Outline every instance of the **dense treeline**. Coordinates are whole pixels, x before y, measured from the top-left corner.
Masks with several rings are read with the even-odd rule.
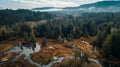
[[[46,12],[37,12],[24,9],[13,10],[9,9],[4,9],[6,10],[0,10],[0,25],[12,24],[13,23],[19,22],[32,21],[39,21],[45,19],[49,19],[53,16],[52,15]]]
[[[107,38],[106,36],[106,38],[103,44],[102,44],[104,51],[105,58],[106,57],[111,57],[112,56],[113,57],[120,58],[120,52],[119,54],[120,48],[120,30],[117,30],[113,31],[110,35],[109,34]]]
[[[59,37],[65,38],[64,37],[69,39],[74,38],[79,38],[81,36],[87,36],[92,35],[90,36],[96,35],[97,31],[97,27],[95,23],[90,21],[88,22],[84,22],[84,20],[79,19],[81,18],[77,18],[71,16],[67,17],[63,17],[62,19],[51,19],[46,22],[48,23],[37,25],[35,29],[36,29],[36,36],[39,37],[44,37],[56,39]],[[70,17],[72,18],[69,18]]]
[[[0,26],[0,41],[12,39],[17,38],[23,38],[27,41],[30,41],[35,42],[35,37],[42,38],[46,38],[57,39],[59,38],[68,40],[68,41],[72,39],[73,38],[78,38],[82,36],[88,37],[91,36],[97,36],[96,40],[93,42],[98,48],[103,49],[103,53],[105,57],[111,57],[111,56],[115,57],[120,58],[120,52],[119,54],[120,48],[120,34],[119,30],[120,28],[120,13],[85,13],[78,16],[63,16],[55,17],[50,19],[46,19],[52,17],[47,13],[48,14],[41,13],[45,15],[46,22],[42,23],[17,23],[13,24],[11,23],[17,22],[15,21],[8,21],[6,17],[6,23],[1,23],[0,21],[1,24],[12,24],[12,25],[4,25]],[[20,14],[22,14],[24,15],[25,13],[26,20],[24,21],[31,21],[36,20],[34,21],[40,20],[41,18],[41,16],[38,12],[33,12],[33,13],[32,17],[29,14],[29,12],[31,13],[31,11],[24,12],[24,9],[23,12],[24,13],[21,13],[21,11],[20,9]],[[35,19],[34,14],[40,16],[40,19],[39,18]],[[11,10],[9,10],[8,13],[11,12]],[[17,12],[19,13],[19,10],[15,12]],[[7,18],[7,13],[6,15],[4,14]],[[16,19],[16,17],[12,17],[15,19]],[[29,20],[26,19],[29,18],[29,19]],[[5,13],[7,12],[2,12]],[[43,15],[42,18],[43,20]],[[2,22],[2,19],[1,20]],[[44,42],[43,43],[44,45]]]

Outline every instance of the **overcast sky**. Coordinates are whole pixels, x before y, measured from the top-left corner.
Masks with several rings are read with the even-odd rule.
[[[20,8],[29,9],[39,7],[67,7],[78,6],[82,4],[91,3],[99,1],[103,1],[101,0],[0,0],[0,8],[7,8],[16,9]]]

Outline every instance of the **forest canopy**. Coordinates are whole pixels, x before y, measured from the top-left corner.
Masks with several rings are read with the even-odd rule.
[[[52,15],[46,12],[38,12],[32,11],[25,9],[12,10],[10,9],[6,9],[4,10],[0,10],[0,25],[12,24],[15,23],[20,22],[33,21],[39,21],[45,19],[49,19],[53,16]]]
[[[92,36],[96,36],[96,40],[93,42],[92,43],[98,47],[98,48],[103,49],[103,53],[105,57],[109,57],[111,56],[115,57],[120,58],[119,47],[120,49],[119,41],[120,37],[119,34],[120,32],[115,30],[120,30],[120,13],[83,13],[79,15],[75,16],[73,15],[59,16],[53,15],[49,13],[43,12],[34,12],[34,11],[19,9],[21,10],[0,10],[0,41],[15,39],[20,38],[25,38],[23,39],[29,42],[35,42],[35,38],[43,38],[56,39],[60,38],[65,39],[69,41],[74,38],[79,38],[83,36],[86,37]],[[45,20],[45,22],[43,23],[39,23],[35,22],[29,23],[26,21],[39,21],[41,20]],[[44,40],[43,44],[45,42]],[[115,31],[117,32],[114,32]]]

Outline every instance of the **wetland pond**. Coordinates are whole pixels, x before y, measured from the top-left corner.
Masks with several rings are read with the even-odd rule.
[[[24,60],[26,60],[32,64],[36,65],[38,67],[50,67],[54,64],[58,62],[61,62],[64,58],[65,57],[54,56],[52,61],[51,61],[47,64],[38,63],[32,60],[30,54],[38,52],[41,50],[41,45],[40,45],[37,43],[32,43],[28,45],[27,43],[27,45],[24,43],[20,43],[16,45],[15,46],[8,50],[3,53],[5,55],[12,53],[16,53],[16,54],[9,58],[7,58],[5,57],[4,59],[3,56],[0,56],[0,58],[3,58],[0,62],[0,64],[5,64],[11,62],[19,60],[17,59],[24,55]],[[93,62],[102,67],[115,67],[113,66],[119,67],[119,65],[116,65],[108,63],[104,63],[100,61],[98,60],[100,59],[88,58],[89,61]],[[48,47],[51,48],[53,47]]]
[[[41,50],[41,46],[37,43],[35,44],[33,43],[28,46],[29,45],[24,44],[20,44],[22,43],[15,45],[14,47],[10,49],[3,53],[5,54],[3,55],[11,53],[16,53],[18,54],[11,58],[3,58],[3,61],[0,62],[0,64],[4,64],[15,61],[20,57],[23,55],[24,55],[24,60],[26,60],[30,62],[32,64],[36,65],[38,67],[50,67],[55,63],[60,62],[65,58],[63,57],[54,56],[52,61],[47,64],[42,64],[35,62],[31,59],[30,54],[37,52],[39,52]],[[44,59],[43,58],[43,60],[44,60]]]

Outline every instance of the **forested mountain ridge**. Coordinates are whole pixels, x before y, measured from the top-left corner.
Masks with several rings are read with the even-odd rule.
[[[58,12],[62,12],[62,11],[67,13],[72,12],[73,14],[76,10],[78,13],[93,12],[119,12],[120,10],[119,6],[120,8],[120,1],[100,1],[93,3],[85,4],[75,7],[66,7],[60,8],[50,7],[36,8],[31,9],[34,10],[39,10],[37,11],[41,10],[40,11],[44,9],[45,11],[45,9],[48,10],[48,9],[45,8],[54,9],[60,9],[60,11],[55,11]],[[47,12],[48,11],[46,11],[46,12]]]
[[[120,1],[102,1],[94,3],[93,3],[81,5],[78,7],[85,8],[94,7],[98,8],[111,7],[120,7]]]

